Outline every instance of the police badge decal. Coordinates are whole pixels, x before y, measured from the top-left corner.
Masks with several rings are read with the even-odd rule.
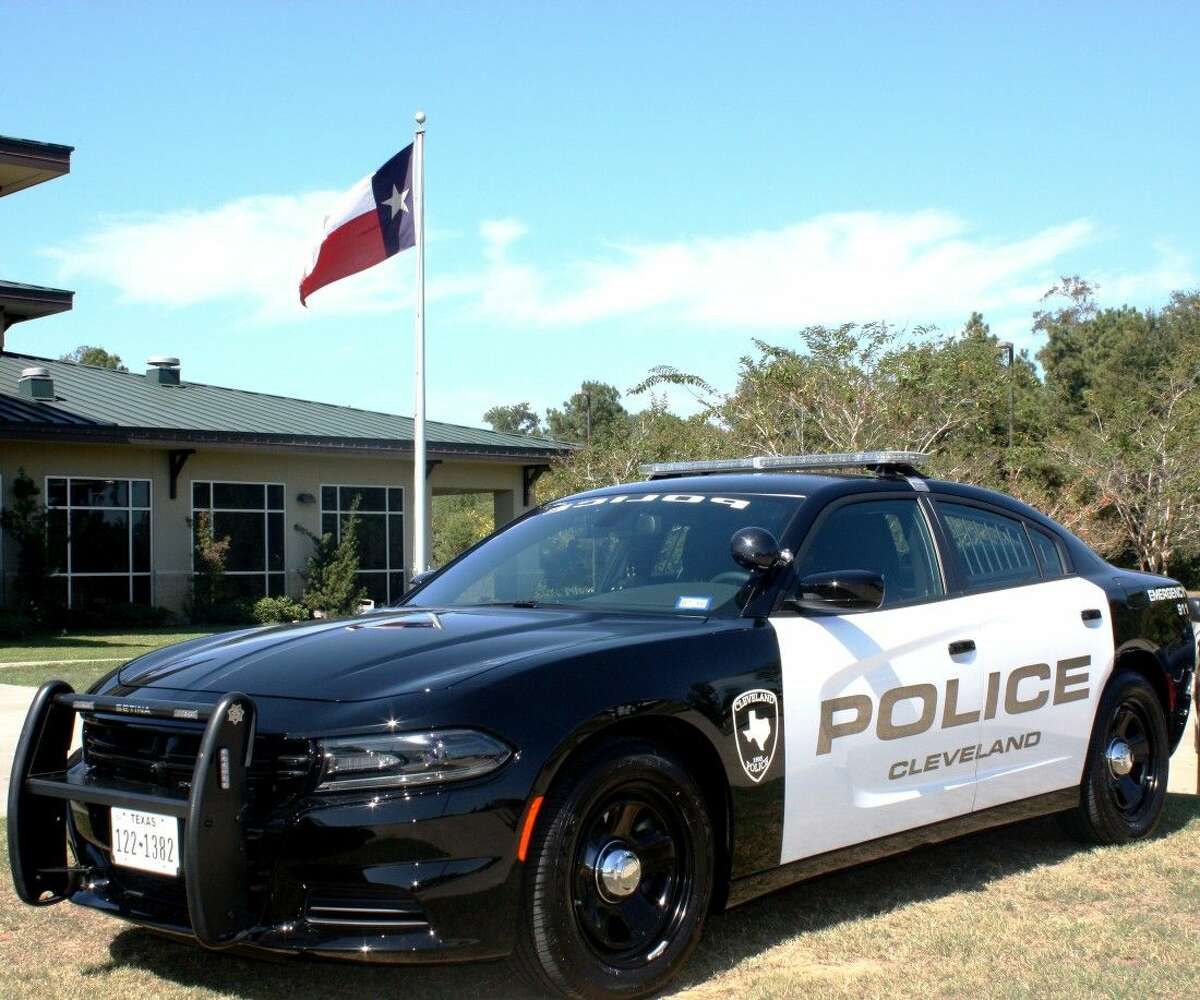
[[[778,741],[778,699],[774,692],[764,689],[752,689],[741,694],[734,700],[732,708],[733,716],[734,736],[743,770],[754,783],[760,782],[769,769],[775,753]]]

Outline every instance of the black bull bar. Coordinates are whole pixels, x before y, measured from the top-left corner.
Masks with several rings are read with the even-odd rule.
[[[206,947],[219,948],[237,943],[252,926],[243,817],[247,802],[247,772],[254,744],[256,709],[252,699],[240,693],[227,693],[213,706],[130,698],[77,694],[64,681],[50,681],[39,687],[27,715],[15,754],[8,800],[8,847],[15,890],[22,901],[35,906],[63,902],[76,888],[81,869],[68,865],[66,819],[69,801],[123,807],[172,815],[184,821],[181,866],[190,921],[195,937]],[[155,785],[112,779],[97,781],[82,773],[68,773],[67,761],[77,713],[99,713],[131,718],[206,722],[187,799],[167,796]]]

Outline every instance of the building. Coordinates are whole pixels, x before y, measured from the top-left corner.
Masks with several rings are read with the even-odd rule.
[[[0,198],[15,192],[69,173],[72,147],[0,136]],[[72,306],[73,292],[20,283],[0,278],[0,350],[4,348],[6,330],[16,323],[69,310]]]
[[[0,351],[0,497],[11,506],[13,482],[23,471],[42,493],[57,591],[61,602],[75,608],[127,601],[182,609],[192,579],[193,529],[198,512],[208,516],[216,536],[231,539],[226,570],[245,597],[301,592],[301,572],[313,547],[308,534],[336,533],[355,496],[359,499],[363,583],[376,601],[394,600],[403,590],[413,533],[406,512],[413,482],[411,418],[185,381],[176,359],[152,358],[145,373],[125,372]],[[434,422],[428,423],[429,494],[490,493],[498,526],[529,508],[535,479],[569,446],[549,440]],[[6,596],[11,593],[17,559],[9,539],[0,555]]]

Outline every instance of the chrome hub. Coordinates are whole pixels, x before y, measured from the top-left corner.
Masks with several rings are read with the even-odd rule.
[[[1126,776],[1132,772],[1134,765],[1133,754],[1128,744],[1119,739],[1114,739],[1108,746],[1105,756],[1111,774],[1118,778]]]
[[[618,843],[614,843],[602,849],[596,867],[596,883],[601,896],[612,903],[630,897],[637,889],[641,881],[641,864],[637,855]]]

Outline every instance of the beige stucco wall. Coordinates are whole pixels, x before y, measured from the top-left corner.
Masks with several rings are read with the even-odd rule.
[[[169,497],[168,447],[30,443],[0,441],[0,474],[5,508],[12,503],[11,485],[21,468],[44,490],[45,477],[62,475],[103,478],[144,478],[152,481],[152,590],[154,603],[179,611],[187,594],[191,572],[191,537],[187,519],[191,517],[192,480],[283,483],[285,487],[285,562],[288,590],[295,597],[301,590],[300,572],[311,550],[311,543],[292,526],[298,524],[319,535],[321,485],[392,486],[405,489],[405,558],[410,576],[412,563],[412,508],[413,470],[411,462],[385,456],[255,449],[221,449],[198,446],[179,476],[177,498]],[[498,525],[522,512],[523,469],[519,463],[444,460],[434,467],[427,482],[427,494],[446,492],[493,492]],[[15,558],[8,543],[3,553],[5,585],[1,600],[9,594]],[[313,494],[316,503],[299,503],[298,494]]]

